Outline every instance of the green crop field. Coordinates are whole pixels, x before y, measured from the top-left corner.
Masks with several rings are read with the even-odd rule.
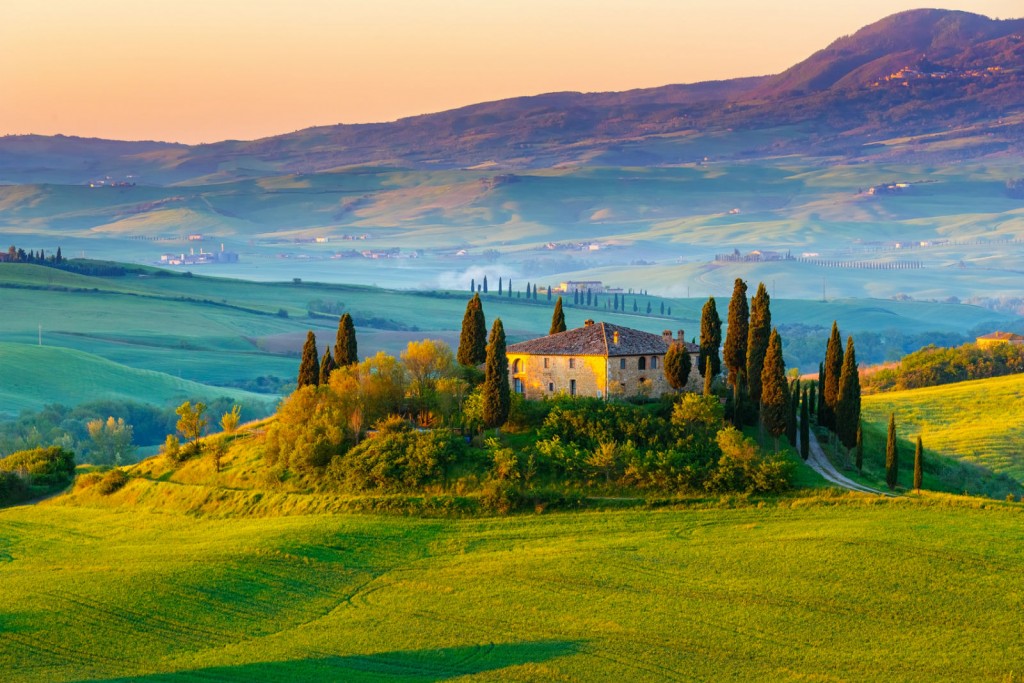
[[[836,498],[788,499],[735,509],[590,512],[475,519],[430,519],[368,515],[308,515],[223,519],[133,508],[99,509],[49,503],[0,511],[0,574],[5,596],[0,611],[0,665],[5,681],[123,681],[582,680],[1018,680],[1024,656],[1020,633],[1024,568],[1020,505],[940,498],[881,500],[852,495]]]
[[[1024,481],[1024,374],[918,389],[869,395],[863,398],[863,419],[873,424],[873,429],[883,436],[890,413],[895,413],[898,433],[907,442],[902,451],[903,462],[913,462],[913,447],[908,444],[921,435],[925,449],[975,463],[994,472],[1007,474],[1019,481]]]

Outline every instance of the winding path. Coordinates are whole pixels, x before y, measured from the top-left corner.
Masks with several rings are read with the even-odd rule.
[[[831,483],[850,490],[878,495],[891,496],[892,494],[877,490],[858,483],[844,476],[834,467],[825,454],[813,431],[811,431],[809,442],[809,456],[807,463],[824,478]]]

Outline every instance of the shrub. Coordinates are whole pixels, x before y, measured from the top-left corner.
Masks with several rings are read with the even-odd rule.
[[[44,447],[15,452],[0,460],[0,471],[16,473],[22,473],[28,478],[30,485],[45,486],[57,486],[65,484],[71,481],[75,470],[74,453],[59,446]]]
[[[15,472],[0,471],[0,505],[10,504],[24,500],[30,496],[30,490],[26,478]]]
[[[97,491],[102,495],[109,495],[123,488],[128,481],[127,475],[121,469],[115,469],[106,473],[96,485]]]
[[[97,472],[90,472],[80,475],[76,478],[74,487],[75,491],[81,491],[92,487],[101,481],[104,477],[103,473]]]
[[[444,479],[449,465],[462,457],[465,452],[465,445],[461,438],[442,430],[423,432],[414,431],[401,421],[390,419],[378,425],[378,433],[351,449],[343,456],[334,459],[329,466],[329,476],[347,488],[355,490],[377,489],[388,490],[406,490]]]

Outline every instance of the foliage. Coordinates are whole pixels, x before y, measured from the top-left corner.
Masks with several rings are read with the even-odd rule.
[[[120,469],[113,469],[104,474],[95,485],[96,490],[102,495],[109,495],[123,488],[128,483],[128,477],[124,471]]]
[[[886,484],[890,489],[894,489],[898,482],[898,471],[899,467],[898,456],[898,447],[896,435],[895,418],[894,414],[890,414],[886,445],[886,459],[885,463],[886,475]]]
[[[240,422],[241,412],[241,406],[235,403],[230,411],[223,413],[220,422],[221,427],[224,432],[230,434],[234,433],[237,429]]]
[[[839,389],[843,363],[843,349],[837,324],[834,320],[827,345],[825,359],[823,367],[823,379],[821,390],[823,401],[818,419],[820,424],[834,431],[836,427],[836,411],[839,399]]]
[[[340,318],[334,348],[334,366],[339,367],[349,366],[358,362],[358,345],[352,316],[346,312]]]
[[[302,351],[302,355],[297,380],[297,387],[314,386],[318,385],[320,377],[320,367],[317,350],[315,336],[312,330],[309,330]]]
[[[132,442],[133,438],[133,427],[125,422],[123,418],[115,418],[111,416],[105,421],[98,419],[90,421],[86,425],[92,444],[90,451],[90,461],[96,464],[115,465],[121,465],[131,460],[135,450]]]
[[[476,366],[486,362],[486,338],[487,332],[484,313],[479,295],[475,292],[467,304],[463,318],[458,350],[456,356],[458,362],[463,365]]]
[[[334,456],[344,451],[355,439],[345,414],[345,404],[341,397],[327,387],[304,386],[283,401],[278,411],[277,418],[268,428],[265,439],[264,454],[270,464],[277,464],[301,472],[307,472],[326,466]],[[332,382],[343,373],[348,368],[342,368],[332,376]]]
[[[319,368],[318,384],[324,384],[328,383],[331,372],[336,368],[333,359],[330,347],[327,347],[320,361]]]
[[[728,310],[728,323],[724,348],[724,363],[728,370],[728,382],[734,389],[734,395],[745,385],[744,375],[746,368],[746,352],[749,324],[749,309],[746,295],[747,285],[742,279],[736,278],[733,291]]]
[[[1024,372],[1024,346],[1009,344],[1000,344],[983,348],[972,342],[955,348],[946,348],[929,345],[905,356],[896,367],[880,369],[864,377],[864,393],[871,393],[937,386],[951,383],[1010,375]]]
[[[706,376],[708,362],[710,362],[710,373],[713,377],[718,375],[721,370],[720,348],[722,343],[722,322],[717,311],[717,305],[714,297],[709,297],[707,301],[702,308],[701,317],[700,340],[700,350],[698,360],[698,367],[702,376]]]
[[[922,487],[923,477],[923,448],[921,436],[918,435],[916,443],[914,464],[913,487],[915,490],[920,491]]]
[[[768,431],[775,439],[778,451],[778,437],[786,433],[791,407],[791,401],[788,390],[788,383],[785,376],[785,365],[782,358],[781,340],[777,331],[773,329],[770,335],[762,368],[760,382],[763,388],[761,399],[761,420]]]
[[[769,339],[773,330],[771,323],[770,298],[762,281],[751,301],[748,329],[746,356],[746,374],[751,401],[756,405],[761,405],[762,373],[769,344]],[[781,362],[781,339],[779,354]]]
[[[548,334],[556,334],[567,330],[566,322],[563,310],[562,299],[560,295],[556,301],[553,312],[551,323]]]
[[[173,463],[180,462],[188,458],[188,452],[181,448],[179,439],[174,434],[168,434],[166,438],[165,442],[161,449],[162,453],[167,459]]]
[[[71,481],[75,468],[74,453],[58,446],[43,447],[14,452],[0,460],[0,472],[14,473],[24,478],[30,486],[55,487],[63,486]]]
[[[713,492],[740,492],[755,493],[776,492],[788,489],[793,465],[779,456],[767,457],[761,456],[753,439],[743,436],[741,432],[730,426],[718,432],[717,442],[722,454],[719,461],[704,484],[706,489]]]
[[[810,394],[810,389],[804,389],[801,402],[799,435],[800,453],[802,460],[807,461],[809,457],[810,433],[810,416],[809,412]]]
[[[176,427],[177,431],[188,443],[193,454],[198,454],[200,449],[199,441],[205,432],[208,422],[204,415],[207,409],[205,404],[197,401],[194,405],[189,401],[185,401],[175,411],[178,416]]]
[[[674,389],[679,390],[685,387],[689,379],[692,361],[688,350],[683,342],[675,341],[669,347],[664,358],[663,369],[669,385]]]
[[[493,324],[487,349],[487,355],[485,367],[485,380],[483,386],[483,422],[486,427],[499,427],[507,420],[510,407],[510,391],[508,373],[508,363],[504,328],[500,318],[496,318]]]
[[[835,431],[839,439],[848,450],[856,446],[856,432],[860,422],[861,404],[861,393],[859,371],[853,337],[848,337],[839,384],[839,391],[835,414]]]
[[[377,424],[377,433],[349,450],[341,457],[335,458],[328,469],[328,478],[341,484],[344,488],[355,491],[370,490],[416,490],[427,484],[443,480],[448,466],[461,458],[465,450],[464,441],[444,429],[421,432],[411,429],[406,421],[390,419]]]

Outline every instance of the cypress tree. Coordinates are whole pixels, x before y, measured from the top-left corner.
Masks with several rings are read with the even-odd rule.
[[[592,300],[592,293],[590,289],[588,288],[586,292],[586,305],[590,307]]]
[[[688,350],[683,342],[677,341],[671,344],[664,358],[663,369],[666,379],[672,388],[678,390],[686,386],[691,370],[692,361]]]
[[[663,301],[660,304],[660,315],[664,316],[665,312],[665,305]],[[703,375],[703,370],[702,373]]]
[[[358,363],[357,343],[353,320],[350,314],[346,312],[340,317],[334,348],[334,363],[335,367],[344,367]]]
[[[710,371],[713,377],[718,375],[721,371],[720,349],[722,341],[722,322],[718,313],[714,297],[710,297],[702,309],[700,335],[699,367],[703,375],[710,361]]]
[[[457,360],[461,365],[474,366],[484,363],[486,356],[486,337],[487,333],[482,305],[479,295],[475,294],[467,304],[464,315],[457,354]]]
[[[574,290],[573,295],[574,293],[574,302],[573,300],[574,305],[578,305],[579,303],[579,294],[578,290]]]
[[[672,313],[671,311],[671,307],[670,306],[667,308],[667,312],[666,315],[670,317],[671,317]]]
[[[888,430],[886,450],[886,481],[888,488],[893,489],[896,487],[898,479],[898,452],[894,414],[891,412],[888,426]]]
[[[809,400],[810,398],[809,407],[809,411],[812,415],[816,414],[816,408],[817,402],[816,391],[817,385],[815,382],[811,382],[809,389]]]
[[[847,343],[839,384],[839,396],[835,416],[836,433],[843,445],[848,449],[855,447],[856,443],[856,432],[860,421],[861,399],[861,391],[853,337],[849,336]]]
[[[923,449],[921,436],[918,435],[916,444],[914,465],[913,486],[915,490],[920,491],[922,487],[923,477]]]
[[[639,311],[638,304],[636,298],[634,298],[633,305],[633,312],[635,313]]]
[[[330,347],[327,347],[320,362],[319,375],[319,385],[327,385],[331,374],[335,367]]]
[[[483,291],[485,294],[488,293],[488,280],[486,274],[483,279]]]
[[[547,288],[547,300],[550,302],[552,299],[552,289],[549,284]]]
[[[474,278],[472,279],[471,280],[471,286],[470,291],[474,293],[476,292],[475,278]]]
[[[747,286],[743,279],[737,278],[734,284],[734,288],[728,311],[728,324],[724,349],[724,363],[729,372],[727,380],[737,396],[744,385],[744,375],[746,368],[746,351],[748,332],[748,322],[749,312],[746,294]]]
[[[809,457],[810,428],[809,423],[809,404],[810,398],[809,389],[803,390],[803,399],[801,403],[800,422],[800,434],[799,438],[800,444],[800,455],[805,462]]]
[[[498,294],[500,297],[503,293],[503,281],[502,277],[499,276],[498,289]]]
[[[709,356],[705,361],[703,393],[704,396],[713,396],[713,380],[715,376],[712,371],[711,362],[712,362]]]
[[[760,404],[761,384],[760,378],[771,330],[770,298],[762,281],[751,301],[748,329],[746,356],[746,374],[750,397],[755,405]]]
[[[761,379],[762,388],[761,399],[761,418],[768,431],[775,439],[775,450],[778,451],[778,437],[786,432],[790,407],[790,400],[788,394],[788,384],[785,377],[785,367],[782,355],[781,340],[777,330],[773,329],[770,334],[769,341],[763,365]]]
[[[652,313],[652,305],[650,301],[647,302],[646,310],[646,314],[649,315]]]
[[[858,422],[856,434],[856,446],[855,465],[858,471],[862,473],[863,463],[863,449],[862,428],[860,423]]]
[[[307,335],[303,348],[299,371],[297,379],[297,389],[309,385],[317,386],[319,382],[320,368],[314,333],[310,330]]]
[[[819,362],[819,372],[818,381],[816,385],[817,392],[818,394],[816,403],[817,409],[818,423],[823,426],[826,426],[824,422],[825,418],[824,393],[824,362]]]
[[[827,346],[824,364],[824,384],[822,390],[824,398],[823,415],[818,418],[825,417],[824,424],[835,433],[836,429],[835,417],[839,399],[839,387],[843,364],[843,350],[838,328],[836,322],[834,321]]]
[[[511,298],[512,294],[512,282],[511,278],[509,278],[508,283],[508,297]]]
[[[789,385],[789,395],[790,399],[787,423],[787,438],[793,447],[797,448],[797,435],[799,427],[799,409],[801,398],[800,381],[797,379]]]
[[[559,296],[555,304],[553,315],[549,331],[549,335],[566,331],[567,328],[563,309],[561,296]]]
[[[485,377],[483,388],[483,420],[486,427],[500,427],[507,419],[511,403],[508,371],[508,361],[506,353],[506,342],[504,330],[500,318],[496,318],[492,328],[486,354]]]
[[[58,246],[55,258],[55,262],[60,264],[63,260],[61,250],[60,246],[59,248]]]

